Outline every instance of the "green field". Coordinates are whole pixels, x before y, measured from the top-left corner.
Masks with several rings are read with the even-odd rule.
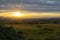
[[[24,40],[60,40],[60,25],[58,24],[7,24],[7,26],[13,26],[16,31],[22,31],[23,32]]]

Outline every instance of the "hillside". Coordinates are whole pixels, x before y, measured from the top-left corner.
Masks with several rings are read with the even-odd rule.
[[[24,23],[29,24],[60,24],[60,18],[36,18],[24,19],[15,19],[3,17],[0,17],[0,23],[2,21],[4,23],[9,23],[16,24],[14,23],[20,24],[18,23],[22,24],[26,24]]]

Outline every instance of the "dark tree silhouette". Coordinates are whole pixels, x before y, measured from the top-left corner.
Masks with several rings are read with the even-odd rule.
[[[23,40],[23,37],[21,33],[20,34],[14,30],[15,29],[11,26],[12,27],[8,27],[4,26],[1,22],[0,25],[0,40]]]

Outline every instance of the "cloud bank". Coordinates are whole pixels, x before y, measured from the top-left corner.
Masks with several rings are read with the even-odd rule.
[[[13,8],[14,8],[18,9],[17,8],[22,10],[31,11],[56,11],[56,12],[60,11],[60,0],[0,0],[0,10],[9,10]]]

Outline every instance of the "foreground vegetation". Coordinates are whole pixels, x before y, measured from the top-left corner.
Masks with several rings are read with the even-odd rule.
[[[13,27],[11,26],[5,26],[5,25],[1,23],[0,26],[0,40],[23,40],[24,39],[21,33],[23,33],[21,31],[19,32],[15,31]]]
[[[60,25],[58,24],[9,24],[5,26],[11,26],[9,25],[13,26],[14,29],[19,32],[20,31],[24,32],[23,33],[24,40],[60,40]]]
[[[6,24],[0,23],[0,40],[60,40],[60,25],[58,24]]]

